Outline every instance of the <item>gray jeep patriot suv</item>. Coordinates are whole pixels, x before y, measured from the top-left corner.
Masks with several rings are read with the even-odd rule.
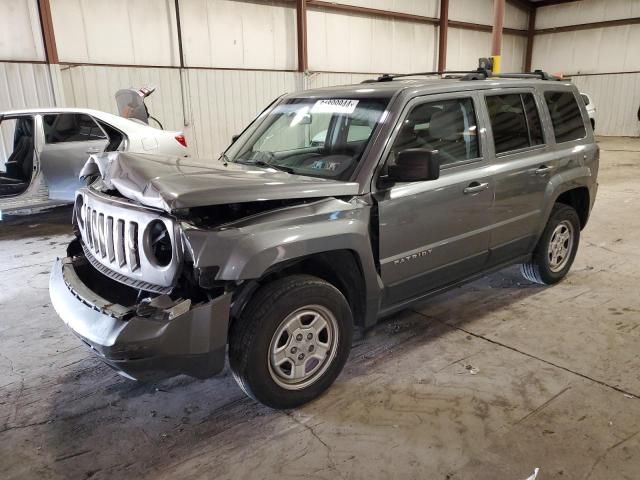
[[[230,368],[241,388],[254,399],[274,408],[292,408],[316,398],[334,382],[348,358],[354,328],[369,328],[379,319],[425,298],[517,262],[528,280],[549,285],[560,281],[571,267],[596,194],[599,153],[581,95],[572,83],[549,80],[545,74],[529,74],[511,78],[477,75],[433,79],[385,76],[363,84],[300,92],[278,98],[251,123],[216,162],[115,152],[91,156],[83,171],[89,185],[77,193],[73,220],[77,238],[69,244],[67,257],[56,261],[49,284],[54,308],[73,332],[110,366],[128,378],[155,378],[183,374],[204,378],[223,370],[228,349]]]

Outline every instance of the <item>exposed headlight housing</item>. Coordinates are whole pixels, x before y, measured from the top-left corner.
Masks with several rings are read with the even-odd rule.
[[[149,259],[151,262],[160,267],[165,267],[171,264],[173,253],[173,248],[171,240],[171,236],[165,224],[162,220],[154,220],[148,224],[145,234],[145,241],[148,247],[147,251]]]

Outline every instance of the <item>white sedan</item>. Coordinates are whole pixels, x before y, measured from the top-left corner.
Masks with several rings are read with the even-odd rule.
[[[595,130],[595,122],[596,108],[594,103],[590,95],[582,92],[580,94],[585,104],[586,108],[590,121],[593,130]]]
[[[29,211],[68,202],[73,202],[75,191],[84,184],[79,178],[79,173],[91,154],[107,151],[125,151],[182,156],[190,155],[183,132],[159,130],[137,120],[128,119],[97,110],[68,108],[40,108],[0,112],[0,218],[3,213]]]

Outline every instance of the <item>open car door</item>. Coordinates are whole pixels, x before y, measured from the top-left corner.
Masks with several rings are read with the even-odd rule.
[[[53,200],[73,201],[76,190],[82,187],[83,183],[78,177],[82,168],[91,154],[103,152],[107,146],[109,141],[107,134],[90,115],[82,113],[52,113],[43,115],[42,120],[45,141],[40,156],[40,162],[43,175],[49,190],[49,197]]]
[[[34,161],[35,152],[34,147],[34,118],[30,115],[13,115],[0,117],[0,197],[15,197],[26,191],[31,183],[36,165]]]

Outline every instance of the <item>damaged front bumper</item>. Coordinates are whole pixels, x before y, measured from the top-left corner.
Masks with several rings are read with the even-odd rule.
[[[71,257],[56,260],[50,278],[50,295],[55,310],[72,331],[79,337],[107,364],[128,378],[137,379],[158,379],[184,374],[199,378],[205,378],[220,372],[224,367],[231,298],[231,293],[226,293],[208,302],[192,306],[187,310],[182,308],[148,318],[139,316],[134,309],[110,302],[88,288],[79,277]]]

